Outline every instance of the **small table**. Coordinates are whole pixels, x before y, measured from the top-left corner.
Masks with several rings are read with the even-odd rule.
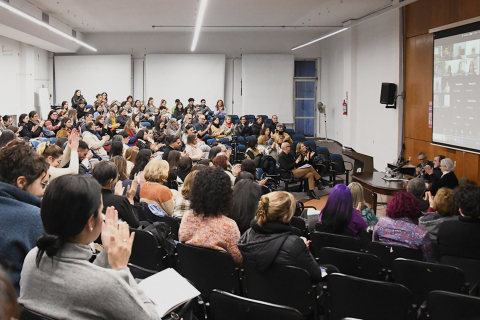
[[[373,201],[372,206],[376,214],[377,206],[377,194],[387,195],[394,196],[397,192],[406,190],[407,181],[387,181],[382,178],[386,175],[382,172],[372,172],[370,173],[357,173],[352,176],[352,180],[362,185],[364,189],[369,190],[372,194]],[[402,178],[409,178],[410,176],[400,174],[399,177]]]

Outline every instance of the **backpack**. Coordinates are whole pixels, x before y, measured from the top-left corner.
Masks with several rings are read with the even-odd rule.
[[[139,229],[151,232],[155,237],[159,243],[161,247],[165,249],[169,261],[171,266],[175,258],[176,244],[173,238],[170,227],[167,223],[163,222],[155,222],[145,227],[140,226]]]

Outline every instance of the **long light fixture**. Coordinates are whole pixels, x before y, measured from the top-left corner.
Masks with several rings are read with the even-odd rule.
[[[348,29],[349,28],[343,28],[339,30],[326,35],[322,37],[311,41],[302,45],[293,48],[290,50],[296,50],[298,49],[309,45],[327,38],[342,32]]]
[[[91,50],[96,52],[98,50],[97,49],[71,36],[61,31],[42,21],[16,8],[8,4],[4,1],[0,0],[0,7],[2,7],[28,20],[46,28],[55,33],[79,44]]]
[[[406,0],[400,1],[396,0],[398,1],[396,4],[388,6],[375,12],[369,14],[359,19],[355,20],[350,20],[343,24],[343,28],[339,30],[332,33],[326,35],[322,37],[311,41],[302,45],[295,47],[291,49],[292,51],[309,45],[322,40],[329,37],[342,32],[350,28],[359,24],[367,21],[384,14],[396,9],[403,7],[419,0]]]
[[[191,52],[195,51],[195,50],[198,40],[201,28],[204,15],[207,3],[207,0],[201,0],[201,2],[197,19],[194,35],[193,42],[191,48]]]

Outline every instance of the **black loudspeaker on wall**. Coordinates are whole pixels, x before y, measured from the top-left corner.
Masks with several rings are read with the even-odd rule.
[[[393,83],[382,83],[380,101],[381,104],[385,104],[388,108],[390,104],[391,106],[392,104],[395,109],[395,99],[396,95],[397,85]]]

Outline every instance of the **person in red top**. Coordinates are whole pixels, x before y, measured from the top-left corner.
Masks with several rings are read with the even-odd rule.
[[[129,147],[136,146],[137,142],[136,132],[134,123],[132,120],[128,120],[125,125],[125,130],[130,136],[129,142],[127,144]]]

